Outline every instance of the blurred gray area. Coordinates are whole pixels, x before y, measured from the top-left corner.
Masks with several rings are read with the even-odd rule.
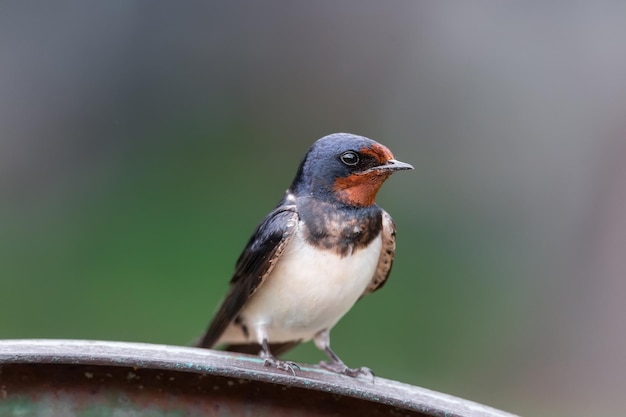
[[[333,331],[333,346],[351,366],[370,365],[379,375],[429,387],[525,415],[584,416],[623,412],[626,339],[626,186],[626,3],[615,1],[586,2],[272,1],[261,2],[65,1],[44,2],[10,1],[0,2],[0,294],[0,337],[67,337],[186,344],[203,330],[226,288],[233,265],[254,226],[281,196],[306,149],[317,137],[346,130],[380,140],[417,170],[392,177],[379,194],[379,203],[393,215],[399,229],[396,265],[386,288],[361,302]],[[304,346],[290,356],[311,363],[321,359],[312,346]]]

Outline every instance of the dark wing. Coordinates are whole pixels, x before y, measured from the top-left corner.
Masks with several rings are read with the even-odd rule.
[[[395,241],[396,232],[395,225],[392,218],[384,209],[382,212],[382,228],[381,232],[382,236],[382,246],[377,268],[373,278],[371,282],[362,295],[361,298],[366,295],[375,291],[383,287],[386,282],[392,267],[394,257],[396,244]]]
[[[207,348],[213,347],[231,322],[235,319],[247,301],[256,291],[270,273],[278,260],[296,228],[298,217],[296,205],[280,205],[275,209],[259,224],[237,262],[229,291],[208,329],[196,346]]]

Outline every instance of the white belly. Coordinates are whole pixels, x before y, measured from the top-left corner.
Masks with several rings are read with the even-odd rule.
[[[348,311],[363,293],[375,274],[382,245],[381,235],[377,236],[367,247],[361,249],[350,255],[341,257],[331,250],[322,250],[314,247],[305,242],[299,230],[290,241],[279,261],[270,275],[242,311],[241,315],[250,332],[250,337],[254,342],[260,330],[266,333],[270,342],[282,342],[300,339],[304,341],[310,340],[319,331],[332,328]]]

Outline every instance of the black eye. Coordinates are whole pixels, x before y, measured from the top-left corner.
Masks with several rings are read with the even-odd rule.
[[[341,161],[346,165],[350,166],[354,166],[358,164],[360,159],[357,153],[352,151],[348,151],[343,153],[340,157]]]

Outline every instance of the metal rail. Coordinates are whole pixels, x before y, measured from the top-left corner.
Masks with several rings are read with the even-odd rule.
[[[175,415],[200,416],[225,415],[286,415],[309,416],[317,415],[374,416],[392,415],[454,417],[515,417],[508,413],[483,405],[426,389],[382,378],[352,378],[332,373],[316,367],[305,366],[295,375],[263,366],[263,361],[258,357],[196,348],[137,343],[73,340],[0,340],[0,416],[32,415],[64,416],[122,415],[145,416]]]

